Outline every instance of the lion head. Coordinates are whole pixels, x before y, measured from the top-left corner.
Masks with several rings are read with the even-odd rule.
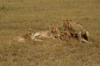
[[[71,39],[70,35],[67,35],[69,34],[65,32],[61,32],[60,35],[60,39],[63,41],[67,41],[68,43]]]
[[[63,27],[64,31],[65,31],[71,28],[71,24],[72,20],[63,20]]]
[[[53,33],[57,31],[57,24],[50,24],[49,27],[50,31]]]
[[[28,27],[27,32],[28,34],[32,35],[34,30],[35,29],[29,28]]]
[[[59,36],[59,31],[57,27],[59,25],[55,24],[50,24],[49,27],[50,31],[55,38],[58,38]]]

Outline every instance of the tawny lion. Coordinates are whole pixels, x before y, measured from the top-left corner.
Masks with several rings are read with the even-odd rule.
[[[22,43],[25,43],[25,40],[28,39],[37,41],[41,41],[43,40],[35,39],[34,36],[33,30],[35,29],[29,28],[27,29],[27,33],[24,35],[16,37],[15,37],[12,39]]]
[[[81,37],[82,37],[88,41],[89,39],[89,32],[83,28],[80,24],[76,24],[78,23],[71,21],[73,20],[63,20],[63,26],[64,30],[68,30],[71,35],[73,36],[74,35],[78,37],[79,42],[81,42]]]
[[[73,37],[69,35],[65,32],[61,32],[60,35],[60,39],[65,42],[67,43],[65,44],[70,43],[79,43],[78,39],[75,37]],[[92,43],[88,41],[81,37],[81,41],[87,43]]]
[[[49,30],[47,31],[40,31],[35,33],[34,36],[35,38],[37,36],[47,38],[51,38],[55,39],[55,38],[59,37],[59,30],[57,28],[57,24],[50,24],[49,26]]]

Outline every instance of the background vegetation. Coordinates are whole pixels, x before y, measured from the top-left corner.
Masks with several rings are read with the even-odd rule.
[[[100,0],[0,0],[0,66],[100,66],[100,25],[99,26],[100,18]],[[25,34],[27,28],[32,27],[30,28],[35,28],[35,32],[43,30],[48,30],[48,25],[53,23],[57,23],[58,25],[58,29],[61,31],[63,31],[62,24],[62,20],[67,20],[65,19],[70,19],[82,25],[85,29],[89,31],[90,35],[90,39],[93,43],[94,44],[89,44],[85,43],[81,44],[65,44],[58,39],[56,40],[50,39],[46,39],[42,42],[38,42],[27,40],[27,43],[25,44],[21,44],[15,41],[11,41],[13,37]]]

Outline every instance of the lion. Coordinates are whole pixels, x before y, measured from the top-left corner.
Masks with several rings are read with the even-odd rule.
[[[53,37],[57,38],[61,35],[59,35],[59,31],[57,27],[59,26],[56,24],[50,24],[49,26],[49,30],[50,30],[53,36]]]
[[[68,43],[79,43],[78,39],[75,37],[73,37],[67,34],[69,33],[66,32],[61,32],[60,35],[60,40],[61,40],[67,44]],[[86,43],[90,43],[90,44],[92,43],[88,41],[81,37],[81,41]]]
[[[35,29],[29,28],[27,29],[27,33],[24,35],[16,37],[15,37],[12,39],[22,43],[25,43],[25,40],[28,39],[37,41],[41,41],[43,40],[35,39],[34,36],[33,30]]]
[[[85,40],[89,41],[89,32],[83,28],[80,24],[76,24],[78,23],[71,21],[73,20],[63,20],[63,25],[64,31],[68,30],[71,35],[72,36],[73,36],[77,37],[79,42],[81,42],[81,38],[82,36]]]
[[[53,38],[54,39],[60,36],[59,33],[59,31],[57,27],[57,24],[50,24],[49,26],[49,30],[47,31],[40,31],[35,33],[34,36],[35,38],[37,36],[47,38]]]

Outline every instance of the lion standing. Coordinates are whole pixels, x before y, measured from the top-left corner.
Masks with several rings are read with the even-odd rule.
[[[64,30],[68,30],[71,35],[74,36],[78,37],[78,41],[81,42],[81,37],[82,37],[88,41],[89,39],[89,32],[83,28],[80,24],[76,24],[78,23],[71,21],[73,20],[63,20],[63,26]]]

